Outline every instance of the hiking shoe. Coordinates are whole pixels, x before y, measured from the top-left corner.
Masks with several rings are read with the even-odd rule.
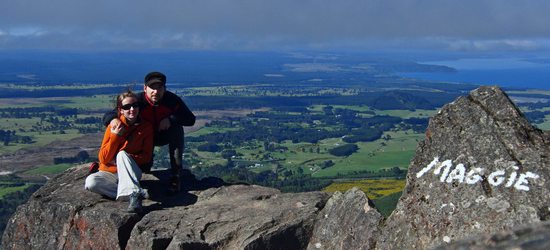
[[[176,193],[180,192],[181,188],[181,183],[180,176],[178,175],[173,175],[170,180],[169,185],[169,191],[173,193]]]
[[[142,199],[149,199],[150,197],[150,193],[149,195],[148,189],[142,188],[140,192]]]
[[[133,192],[130,196],[129,205],[127,211],[131,213],[139,213],[143,210],[142,203],[142,199],[143,199],[141,190],[140,192]]]

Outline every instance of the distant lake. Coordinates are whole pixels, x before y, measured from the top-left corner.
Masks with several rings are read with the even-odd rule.
[[[550,64],[546,61],[536,62],[523,59],[513,58],[478,58],[474,59],[463,59],[448,61],[436,61],[418,62],[423,64],[440,65],[451,67],[457,70],[456,72],[433,72],[411,73],[398,73],[399,76],[413,78],[438,81],[453,82],[470,83],[488,85],[499,85],[504,87],[531,88],[550,90]]]

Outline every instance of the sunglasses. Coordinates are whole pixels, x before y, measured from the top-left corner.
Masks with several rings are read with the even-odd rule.
[[[136,102],[135,102],[131,104],[126,104],[121,106],[121,109],[125,110],[129,110],[133,107],[135,109],[139,108],[139,104]]]

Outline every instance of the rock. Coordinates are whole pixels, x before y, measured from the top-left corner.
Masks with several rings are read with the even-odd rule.
[[[531,224],[523,226],[512,231],[508,230],[491,235],[487,234],[483,236],[474,238],[461,240],[448,245],[440,246],[435,249],[446,249],[450,250],[471,249],[527,249],[534,250],[539,249],[541,250],[550,249],[550,222],[546,221],[547,222]]]
[[[468,97],[461,97],[452,103],[444,106],[439,113],[431,119],[426,134],[426,139],[419,144],[415,156],[410,163],[405,190],[395,210],[385,223],[384,232],[376,246],[381,249],[400,248],[430,248],[483,233],[494,233],[504,230],[510,230],[520,225],[539,222],[548,219],[550,204],[549,140],[547,135],[532,126],[510,100],[506,94],[496,87],[481,87],[471,92]]]
[[[316,192],[293,194],[283,194],[275,189],[256,186],[238,185],[228,186],[220,180],[212,177],[199,180],[189,177],[185,189],[190,191],[171,196],[165,195],[168,171],[153,171],[152,175],[144,174],[142,182],[144,187],[149,188],[151,199],[144,201],[145,214],[134,214],[125,212],[128,204],[107,199],[83,189],[87,166],[79,166],[71,169],[51,180],[34,194],[29,201],[18,209],[9,222],[3,236],[2,249],[163,249],[167,248],[188,249],[213,249],[217,248],[248,249],[288,249],[305,248],[311,235],[316,216],[328,199],[328,193]]]
[[[354,188],[345,193],[335,192],[328,201],[323,209],[319,214],[317,220],[313,233],[308,246],[309,250],[320,249],[372,249],[375,245],[377,237],[380,233],[379,225],[383,219],[382,215],[374,208],[373,204],[361,190]]]
[[[328,198],[328,194],[321,192],[297,193],[282,193],[275,189],[258,186],[233,185],[204,191],[196,193],[197,197],[197,202],[191,206],[170,208],[149,213],[137,224],[132,232],[128,245],[128,249],[194,249],[198,248],[215,249],[304,249],[311,235],[316,216]]]
[[[134,224],[139,221],[140,215],[125,213],[127,203],[110,201],[97,194],[84,190],[84,182],[87,172],[86,165],[68,170],[63,174],[52,179],[35,193],[27,203],[19,207],[8,223],[2,239],[2,249],[116,249],[120,247],[124,247],[124,243],[130,235],[130,231]]]

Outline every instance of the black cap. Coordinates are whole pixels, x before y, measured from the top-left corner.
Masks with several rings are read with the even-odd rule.
[[[145,86],[150,86],[154,84],[161,83],[159,84],[165,85],[166,83],[166,77],[163,73],[157,72],[150,72],[145,76],[144,83]]]

